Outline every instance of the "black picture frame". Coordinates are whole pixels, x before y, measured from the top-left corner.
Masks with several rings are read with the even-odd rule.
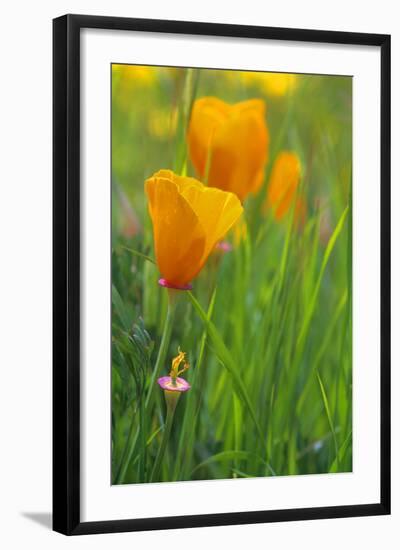
[[[70,535],[257,523],[390,514],[390,35],[252,26],[78,15],[66,15],[53,20],[53,252],[53,478],[53,530]],[[381,163],[380,182],[381,204],[381,335],[380,393],[381,405],[381,443],[380,453],[381,475],[381,493],[379,502],[369,504],[230,513],[89,522],[81,522],[80,517],[80,86],[80,31],[85,28],[110,29],[132,31],[298,41],[381,47]]]

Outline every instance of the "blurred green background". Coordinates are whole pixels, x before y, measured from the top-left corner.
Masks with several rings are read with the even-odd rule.
[[[186,375],[193,388],[180,399],[162,470],[163,481],[352,471],[351,187],[352,145],[352,78],[338,76],[296,75],[196,69],[192,97],[215,96],[230,103],[252,98],[265,98],[270,148],[264,183],[258,195],[249,197],[244,206],[248,232],[231,253],[213,255],[194,284],[193,294],[205,311],[212,309],[212,319],[219,336],[211,339],[187,296],[182,296],[163,375],[169,372],[169,363],[179,346],[188,353],[191,367]],[[161,337],[167,305],[165,289],[158,287],[158,269],[144,257],[155,257],[143,181],[161,168],[174,169],[185,142],[183,107],[188,70],[177,68],[112,65],[112,187],[113,195],[112,270],[113,292],[112,437],[113,483],[147,482],[161,439],[166,415],[161,389],[151,411],[141,411]],[[290,214],[280,223],[261,212],[274,159],[281,150],[295,151],[302,164],[301,191],[307,205],[303,227],[296,227]],[[220,341],[226,346],[257,414],[258,428],[254,424],[245,402],[235,393],[233,380],[222,357]],[[186,154],[188,175],[197,176]]]

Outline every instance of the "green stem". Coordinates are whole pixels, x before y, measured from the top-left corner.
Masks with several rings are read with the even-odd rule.
[[[198,69],[188,68],[185,74],[185,80],[182,92],[181,103],[181,108],[179,114],[179,118],[177,134],[176,153],[174,171],[181,175],[186,176],[187,170],[187,156],[186,135],[191,113],[192,105],[196,95],[199,73]]]
[[[162,439],[156,458],[149,482],[158,481],[160,471],[165,452],[170,435],[174,417],[175,407],[167,406],[167,414],[166,419],[165,426]]]
[[[168,307],[163,330],[163,333],[157,358],[153,372],[145,404],[147,413],[150,411],[154,398],[154,391],[156,382],[161,373],[161,369],[165,363],[166,357],[170,342],[172,331],[176,307],[176,298],[175,293],[176,291],[168,289]]]
[[[193,388],[197,387],[197,395],[192,393],[188,397],[183,420],[182,428],[180,431],[180,436],[176,463],[173,477],[174,481],[187,479],[192,458],[195,433],[202,403],[205,379],[203,363],[205,352],[205,346],[207,338],[207,330],[205,327],[201,337],[197,363],[193,373],[193,379],[190,381]],[[216,294],[216,289],[214,289],[207,312],[207,319],[211,320],[215,302]]]

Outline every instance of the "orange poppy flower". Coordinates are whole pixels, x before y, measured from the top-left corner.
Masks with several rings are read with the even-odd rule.
[[[145,189],[149,202],[149,210],[153,225],[156,260],[162,277],[160,284],[169,287],[181,289],[190,288],[190,282],[198,275],[217,242],[221,240],[242,214],[243,209],[238,199],[234,194],[205,186],[194,178],[176,176],[171,170],[161,170],[145,181]]]
[[[260,99],[254,99],[241,102],[231,105],[215,97],[205,97],[196,100],[193,106],[187,136],[190,157],[197,172],[201,178],[206,178],[209,185],[224,190],[233,192],[243,201],[249,193],[257,193],[262,183],[264,175],[264,168],[267,161],[269,142],[269,135],[265,120],[265,102]]]
[[[274,215],[277,220],[282,219],[288,212],[294,199],[301,177],[301,164],[297,155],[293,152],[283,151],[277,157],[273,165],[267,192],[267,197],[264,206],[264,211],[269,208],[273,209]],[[300,215],[300,210],[305,210],[297,200],[297,204]]]

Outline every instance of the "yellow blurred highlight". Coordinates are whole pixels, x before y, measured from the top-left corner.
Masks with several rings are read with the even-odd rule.
[[[172,111],[165,110],[161,109],[156,109],[149,113],[148,126],[148,130],[151,135],[159,139],[164,139],[172,137],[175,135],[177,127],[178,116],[178,112],[176,109]]]
[[[260,89],[269,96],[282,97],[295,90],[299,82],[299,78],[297,75],[288,73],[271,73],[244,71],[239,72],[242,81],[245,85],[254,86]],[[234,72],[230,71],[229,77],[234,76]]]

